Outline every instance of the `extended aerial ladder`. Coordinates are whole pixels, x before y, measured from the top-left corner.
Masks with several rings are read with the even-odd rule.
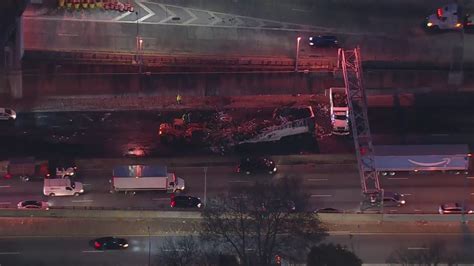
[[[338,51],[343,73],[348,103],[353,136],[361,181],[363,199],[361,202],[361,210],[365,210],[371,208],[381,208],[383,201],[383,191],[380,186],[378,175],[375,166],[375,157],[367,112],[367,97],[363,85],[363,73],[361,63],[360,47],[352,50],[345,50],[341,49]]]

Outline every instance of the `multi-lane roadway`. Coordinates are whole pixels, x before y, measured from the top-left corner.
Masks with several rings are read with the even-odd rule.
[[[213,166],[211,160],[208,167],[184,166],[169,167],[169,170],[185,180],[187,188],[186,194],[200,197],[204,201],[238,186],[249,186],[256,181],[276,182],[283,178],[293,178],[302,183],[300,193],[309,195],[309,205],[306,210],[312,211],[321,208],[330,207],[353,213],[360,210],[361,191],[359,177],[356,165],[351,163],[321,163],[282,165],[277,161],[278,172],[274,175],[256,175],[248,176],[235,173],[237,163],[229,162],[225,165]],[[72,207],[118,209],[151,209],[170,210],[170,195],[163,192],[143,192],[132,195],[126,195],[122,193],[110,193],[111,187],[109,181],[112,176],[113,161],[98,159],[94,162],[83,159],[79,165],[80,173],[78,180],[83,182],[85,187],[85,194],[77,197],[47,197],[42,194],[43,182],[23,182],[17,179],[2,179],[0,185],[0,201],[1,207],[14,208],[19,201],[32,199],[48,201],[53,208]],[[388,192],[396,192],[404,194],[407,204],[402,207],[385,207],[383,212],[392,213],[437,213],[440,203],[451,202],[464,202],[474,207],[474,194],[472,177],[461,175],[433,174],[428,175],[416,174],[402,174],[394,176],[381,176],[382,187]]]
[[[131,245],[125,250],[95,250],[89,243],[95,236],[85,237],[78,236],[74,237],[4,237],[0,238],[0,263],[7,266],[14,265],[116,265],[160,265],[160,253],[174,251],[166,247],[171,238],[157,235],[125,235]],[[410,254],[423,253],[428,253],[429,248],[435,246],[438,242],[440,249],[431,249],[436,252],[432,257],[426,259],[434,262],[436,255],[443,258],[452,257],[459,263],[468,263],[474,261],[469,251],[474,247],[473,239],[460,234],[414,234],[369,234],[335,235],[329,236],[326,241],[343,245],[360,257],[368,265],[380,265],[385,263],[392,253],[397,251],[406,256]],[[447,262],[445,258],[440,262]],[[380,245],[381,241],[385,244]]]

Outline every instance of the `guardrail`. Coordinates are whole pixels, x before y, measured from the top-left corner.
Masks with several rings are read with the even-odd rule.
[[[213,68],[223,70],[229,69],[234,70],[238,69],[243,70],[261,69],[280,71],[294,71],[295,58],[273,57],[247,56],[232,56],[188,55],[173,55],[175,56],[146,53],[138,55],[134,53],[102,52],[76,51],[55,51],[27,50],[25,53],[25,58],[46,61],[64,62],[76,64],[126,65],[140,65],[144,67],[154,68],[159,67],[184,67],[192,69],[205,67],[206,69]],[[298,69],[305,71],[334,71],[337,66],[337,58],[322,58],[300,57],[298,60]]]

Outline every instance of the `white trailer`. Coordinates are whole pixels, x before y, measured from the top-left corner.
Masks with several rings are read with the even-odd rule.
[[[330,112],[332,129],[332,133],[336,135],[350,135],[349,120],[349,109],[347,100],[346,89],[343,87],[339,87],[337,88],[330,88],[329,90],[330,108]]]
[[[120,166],[116,166],[113,170],[113,176],[110,182],[112,185],[112,192],[125,192],[148,191],[155,191],[163,190],[171,193],[183,191],[185,188],[185,183],[183,179],[176,177],[174,173],[170,173],[167,171],[167,167],[154,165],[124,165]]]

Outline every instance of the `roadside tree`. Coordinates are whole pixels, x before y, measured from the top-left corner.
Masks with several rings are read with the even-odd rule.
[[[201,237],[211,243],[218,244],[223,248],[235,253],[244,265],[272,265],[277,255],[288,259],[297,258],[304,258],[311,247],[319,243],[327,235],[316,214],[305,211],[308,198],[302,191],[302,187],[296,180],[284,178],[279,182],[274,184],[268,183],[256,183],[251,186],[233,190],[227,194],[220,196],[208,201],[208,205],[203,212],[203,217]]]

